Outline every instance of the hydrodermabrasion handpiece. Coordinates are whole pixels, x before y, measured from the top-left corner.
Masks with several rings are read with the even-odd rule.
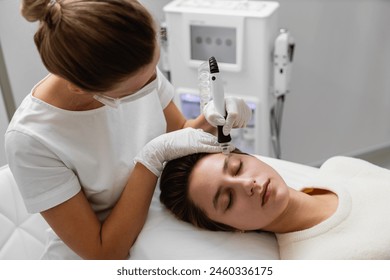
[[[226,118],[226,114],[225,103],[223,83],[220,76],[218,64],[214,56],[209,59],[210,76],[211,92],[215,108],[216,108],[217,112]],[[231,138],[230,134],[226,136],[222,132],[223,126],[218,126],[218,141],[221,145],[224,154],[227,155],[230,153],[229,146],[230,146]]]

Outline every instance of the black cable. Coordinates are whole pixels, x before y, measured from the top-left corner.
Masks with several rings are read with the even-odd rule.
[[[283,112],[285,97],[286,96],[282,95],[277,97],[275,105],[271,108],[270,114],[271,130],[271,139],[273,146],[275,157],[279,159],[281,158],[281,146],[280,139],[281,127]]]

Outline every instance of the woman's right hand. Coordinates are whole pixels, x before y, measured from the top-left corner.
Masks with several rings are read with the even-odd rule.
[[[158,177],[160,176],[162,171],[164,162],[185,156],[191,154],[204,152],[207,153],[214,153],[223,152],[215,136],[200,129],[189,128],[185,128],[179,130],[164,134],[152,140],[144,146],[140,153],[136,156],[135,161],[142,164]]]

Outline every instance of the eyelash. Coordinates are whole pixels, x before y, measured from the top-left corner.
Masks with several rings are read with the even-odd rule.
[[[233,198],[232,191],[229,191],[229,202],[226,208],[226,210],[230,209],[233,201]]]
[[[233,194],[231,190],[230,190],[228,194],[229,198],[229,200],[228,204],[226,208],[226,210],[230,209],[233,203]],[[240,172],[243,164],[241,160],[240,159],[239,165],[235,174],[236,177]]]
[[[236,172],[235,176],[237,176],[241,170],[242,166],[242,161],[240,160],[239,166]]]

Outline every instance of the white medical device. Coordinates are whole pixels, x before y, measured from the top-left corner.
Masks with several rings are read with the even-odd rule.
[[[285,101],[285,95],[290,92],[291,71],[295,44],[294,40],[289,32],[285,29],[281,29],[280,32],[275,41],[273,57],[273,69],[274,74],[273,79],[273,91],[276,102],[271,109],[270,113],[271,137],[272,144],[275,157],[281,158],[281,153],[280,136],[282,117],[284,101]]]
[[[276,156],[274,140],[279,135],[271,136],[271,111],[276,103],[274,88],[288,89],[288,82],[283,82],[283,74],[277,78],[278,85],[274,87],[274,74],[273,67],[277,64],[286,67],[276,52],[278,59],[274,58],[275,41],[279,34],[278,21],[278,13],[279,3],[271,2],[240,0],[174,0],[164,7],[166,29],[168,41],[168,51],[169,69],[171,81],[177,90],[175,102],[189,119],[199,115],[199,106],[198,67],[212,56],[216,58],[223,80],[223,84],[226,96],[237,96],[243,98],[251,108],[253,112],[252,119],[246,128],[231,130],[232,142],[243,151],[268,156]],[[280,53],[285,49],[281,44]],[[282,38],[279,42],[288,42]],[[287,68],[282,72],[289,73]],[[281,130],[279,125],[275,130]]]
[[[274,93],[276,97],[289,93],[290,88],[291,74],[291,70],[293,58],[295,43],[293,38],[289,32],[285,29],[281,29],[279,35],[276,39],[275,42],[273,58],[274,66],[274,83],[273,81],[274,89]]]
[[[225,100],[224,89],[222,77],[221,77],[217,60],[212,55],[208,61],[201,64],[198,69],[198,75],[200,98],[200,107],[202,111],[205,105],[212,99],[216,110],[219,114],[226,118],[227,114],[226,115]],[[230,146],[231,138],[230,134],[226,135],[223,134],[223,126],[217,126],[217,138],[222,148],[223,154],[228,155],[230,152]]]

